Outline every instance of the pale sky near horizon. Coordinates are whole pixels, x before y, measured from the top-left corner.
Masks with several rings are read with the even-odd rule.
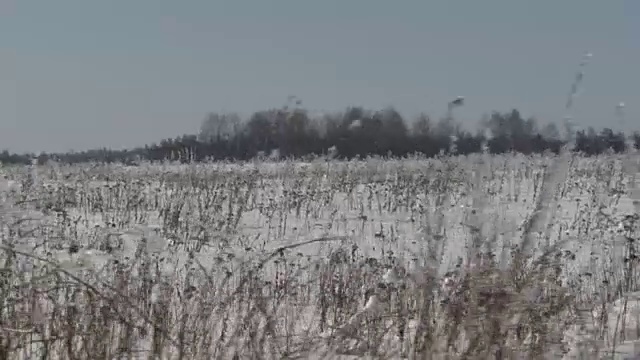
[[[123,148],[142,145],[186,133],[196,133],[207,112],[238,112],[247,116],[253,111],[282,106],[288,95],[297,95],[310,110],[339,111],[352,104],[376,110],[393,104],[407,119],[423,111],[435,118],[445,115],[447,102],[460,94],[466,98],[465,106],[456,110],[455,117],[473,129],[483,114],[515,108],[543,123],[562,119],[569,89],[584,52],[594,53],[587,67],[581,92],[574,105],[573,117],[585,126],[618,126],[614,106],[624,101],[627,130],[640,128],[640,0],[403,0],[399,1],[377,0],[269,1],[163,0],[0,0],[0,148],[16,152],[82,150],[101,147]]]

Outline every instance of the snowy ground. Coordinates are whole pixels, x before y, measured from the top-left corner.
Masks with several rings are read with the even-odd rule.
[[[190,261],[190,252],[206,271],[236,273],[245,265],[278,248],[322,237],[336,237],[342,240],[319,242],[297,248],[287,255],[307,264],[323,260],[339,249],[356,249],[358,259],[374,258],[409,266],[413,263],[436,268],[441,278],[476,251],[492,252],[502,268],[509,268],[513,248],[523,244],[528,223],[533,222],[533,242],[525,246],[534,258],[555,244],[562,255],[562,281],[586,302],[596,302],[616,292],[613,282],[625,278],[629,244],[625,237],[636,237],[639,224],[624,222],[625,216],[635,214],[640,195],[634,182],[640,168],[636,159],[625,156],[591,159],[506,157],[425,160],[311,163],[299,164],[249,163],[242,165],[183,165],[134,168],[112,167],[4,169],[7,178],[0,185],[3,200],[2,215],[5,225],[20,219],[21,234],[11,233],[8,225],[2,238],[5,244],[11,242],[18,250],[52,258],[73,274],[104,271],[116,260],[135,257],[143,237],[148,240],[143,250],[152,256],[169,258],[160,271],[168,276]],[[622,303],[629,291],[611,298],[609,322],[617,312],[636,313],[636,300],[632,298],[624,311]],[[633,351],[632,341],[640,338],[631,329],[617,350]],[[277,264],[266,263],[262,275],[267,280],[282,271]],[[425,253],[438,242],[443,257],[431,260]],[[36,264],[26,260],[24,271],[32,271]],[[613,345],[613,335],[602,344],[603,349]],[[68,254],[71,245],[79,245],[78,254]],[[297,275],[312,282],[313,272]],[[30,175],[34,185],[23,184]],[[636,325],[628,320],[629,329]]]

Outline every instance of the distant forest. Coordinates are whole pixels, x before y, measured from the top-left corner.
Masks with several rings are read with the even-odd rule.
[[[524,119],[517,110],[503,113],[495,112],[480,121],[475,132],[466,130],[454,120],[451,110],[445,118],[434,121],[425,114],[407,122],[393,107],[379,111],[370,111],[357,106],[340,113],[311,117],[298,101],[291,106],[256,112],[248,119],[242,119],[234,113],[224,114],[211,113],[203,120],[199,133],[180,136],[137,148],[124,150],[97,149],[79,152],[28,154],[13,154],[6,150],[0,153],[0,161],[5,164],[29,164],[35,157],[40,164],[52,160],[64,163],[98,162],[102,163],[119,162],[132,165],[145,161],[171,160],[185,162],[219,160],[246,160],[254,158],[287,158],[308,159],[320,156],[348,159],[373,155],[401,157],[418,153],[428,157],[439,155],[469,154],[486,151],[495,154],[514,152],[526,154],[550,152],[558,153],[569,140],[574,140],[574,150],[589,156],[600,154],[606,151],[623,152],[630,146],[640,147],[640,133],[629,135],[606,128],[599,131],[591,128],[575,132],[563,128],[563,134],[574,134],[572,139],[562,135],[556,124],[551,123],[541,127],[535,119]]]

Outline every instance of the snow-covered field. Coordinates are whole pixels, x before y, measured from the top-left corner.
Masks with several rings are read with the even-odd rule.
[[[2,227],[0,347],[0,358],[174,358],[195,359],[258,358],[446,358],[601,358],[612,351],[629,353],[640,337],[636,325],[640,307],[635,241],[640,233],[636,209],[640,196],[636,180],[640,163],[634,154],[596,158],[500,156],[475,155],[461,158],[267,163],[121,166],[103,165],[0,168],[0,220]]]

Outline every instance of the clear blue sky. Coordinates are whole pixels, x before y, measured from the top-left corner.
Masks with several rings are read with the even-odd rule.
[[[473,126],[482,115],[493,110],[520,109],[525,116],[535,116],[543,122],[561,120],[568,91],[583,53],[594,53],[586,71],[583,91],[575,104],[574,115],[583,125],[604,126],[615,120],[615,105],[624,100],[628,127],[640,129],[640,0],[409,0],[235,1],[193,0],[0,0],[0,147],[16,151],[51,151],[80,150],[104,146],[118,148],[141,145],[179,134],[197,132],[201,120],[209,111],[237,111],[242,114],[282,105],[290,93],[301,98],[309,109],[335,111],[353,104],[375,109],[394,104],[406,118],[424,111],[435,118],[445,115],[447,101],[460,94],[466,97],[467,104],[455,112],[458,119]]]

